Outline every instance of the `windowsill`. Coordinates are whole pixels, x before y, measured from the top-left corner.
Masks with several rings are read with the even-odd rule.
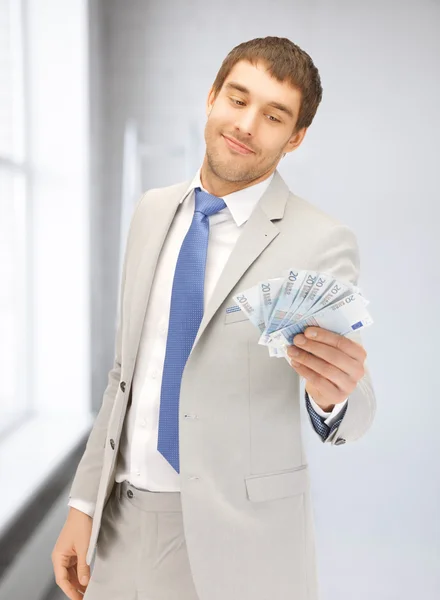
[[[26,421],[5,439],[0,444],[0,488],[2,492],[0,496],[0,536],[17,513],[24,507],[57,467],[75,447],[80,439],[89,431],[93,423],[94,418],[91,414],[87,416],[74,418],[70,415],[64,418],[60,417],[37,416]]]

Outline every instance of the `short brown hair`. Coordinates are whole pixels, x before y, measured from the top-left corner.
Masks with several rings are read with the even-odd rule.
[[[319,73],[310,56],[302,49],[287,38],[272,37],[258,38],[240,44],[231,50],[224,60],[212,86],[216,98],[232,68],[240,61],[245,60],[254,65],[261,60],[268,65],[269,74],[281,82],[287,81],[302,93],[301,106],[295,129],[298,131],[311,125],[322,97],[322,87]]]

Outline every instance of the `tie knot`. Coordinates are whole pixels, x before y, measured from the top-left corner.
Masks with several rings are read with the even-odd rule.
[[[226,208],[226,205],[223,199],[217,197],[202,190],[199,187],[195,189],[195,211],[203,214],[208,217]]]

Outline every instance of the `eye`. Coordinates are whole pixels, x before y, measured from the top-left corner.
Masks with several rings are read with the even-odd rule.
[[[245,102],[232,97],[229,97],[229,98],[234,105],[237,106],[244,106],[246,105]],[[274,115],[266,115],[271,122],[276,123],[281,123],[281,121],[273,116]]]
[[[231,101],[236,105],[240,106],[244,106],[246,104],[243,101],[235,99],[236,98],[230,98]]]

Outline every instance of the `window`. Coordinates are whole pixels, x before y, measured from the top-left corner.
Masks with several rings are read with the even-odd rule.
[[[29,291],[27,284],[28,276],[28,170],[26,164],[25,106],[24,97],[25,71],[22,4],[19,0],[0,0],[0,333],[0,360],[2,379],[0,390],[0,435],[4,435],[16,422],[20,422],[29,411],[29,389],[28,380],[30,372],[28,357],[28,326],[27,322]]]
[[[0,494],[0,534],[90,429],[92,422],[90,395],[90,334],[89,301],[90,296],[89,209],[88,4],[82,0],[37,0],[0,0],[0,373],[0,489],[8,489],[8,494]]]

